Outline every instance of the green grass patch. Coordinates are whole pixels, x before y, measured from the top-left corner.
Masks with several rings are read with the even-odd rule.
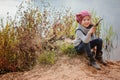
[[[66,54],[70,57],[72,57],[76,55],[77,53],[73,45],[71,44],[63,44],[60,48],[62,52],[62,53]]]
[[[55,52],[53,51],[44,51],[43,53],[39,55],[38,60],[39,63],[48,64],[54,64],[55,62]]]

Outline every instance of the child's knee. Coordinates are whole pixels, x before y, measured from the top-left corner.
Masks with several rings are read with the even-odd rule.
[[[102,42],[104,41],[100,38],[98,39],[101,44]]]
[[[100,38],[98,38],[94,41],[98,44],[102,44],[103,42],[104,41]]]

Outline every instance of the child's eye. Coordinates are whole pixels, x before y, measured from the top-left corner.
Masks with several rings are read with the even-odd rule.
[[[87,19],[88,22],[90,19]]]
[[[89,21],[91,19],[84,19],[84,21]]]
[[[85,22],[87,19],[84,19]]]

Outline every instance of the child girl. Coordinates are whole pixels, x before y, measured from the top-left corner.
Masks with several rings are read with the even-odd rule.
[[[87,11],[82,11],[78,14],[76,14],[76,19],[79,24],[77,29],[76,30],[76,37],[74,41],[74,45],[77,52],[86,52],[88,57],[89,63],[89,64],[95,68],[100,70],[101,69],[99,65],[95,62],[95,59],[97,59],[97,60],[105,65],[106,64],[102,57],[102,39],[98,38],[95,39],[94,35],[95,36],[94,32],[95,34],[96,29],[91,22],[91,14]],[[95,45],[97,49],[96,50],[96,54],[94,59],[93,55],[93,52],[91,52],[91,49],[95,47]]]

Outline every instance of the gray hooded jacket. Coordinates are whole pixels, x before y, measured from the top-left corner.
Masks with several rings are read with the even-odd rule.
[[[74,46],[78,46],[81,43],[81,41],[85,43],[89,43],[92,40],[95,39],[95,35],[94,34],[91,36],[91,34],[87,32],[91,29],[87,29],[87,28],[81,26],[79,23],[78,28],[76,29],[76,37],[73,43],[74,44]],[[78,29],[81,29],[81,30]],[[85,32],[83,33],[83,32]],[[84,34],[84,33],[86,33]],[[82,30],[82,31],[81,30]],[[86,34],[86,35],[85,35]]]

